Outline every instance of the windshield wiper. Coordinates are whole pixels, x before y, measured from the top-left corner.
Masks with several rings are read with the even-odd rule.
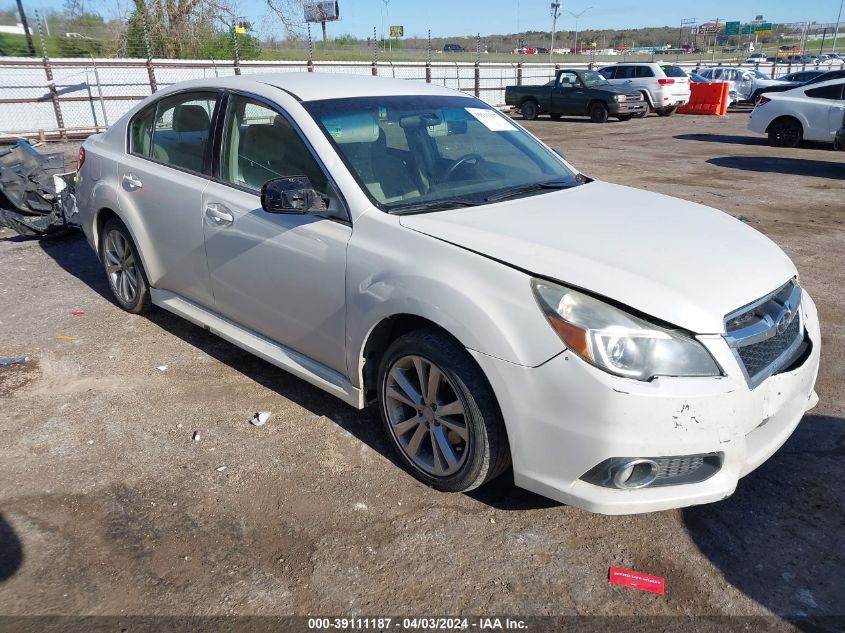
[[[556,181],[533,183],[511,188],[490,196],[485,199],[486,202],[494,202],[521,196],[537,191],[547,189],[565,189],[573,187],[578,185],[568,182]]]
[[[440,199],[399,206],[390,209],[389,213],[397,215],[410,214],[428,211],[445,210],[451,209],[457,207],[466,207],[477,206],[485,202],[474,201],[465,199]]]

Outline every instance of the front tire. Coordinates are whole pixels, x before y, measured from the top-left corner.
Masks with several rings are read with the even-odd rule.
[[[521,105],[521,110],[522,118],[526,120],[534,120],[538,117],[539,113],[539,107],[537,103],[533,101],[527,101]]]
[[[772,147],[795,148],[799,146],[803,137],[803,129],[801,123],[795,119],[787,118],[775,122],[770,125],[768,132],[769,143]]]
[[[105,269],[110,288],[115,299],[120,307],[130,313],[141,314],[148,312],[152,309],[152,305],[147,278],[136,247],[125,224],[117,218],[111,218],[103,226],[100,257]]]
[[[480,369],[462,346],[442,331],[432,328],[412,332],[402,336],[392,343],[381,360],[378,381],[378,399],[382,420],[388,436],[404,466],[415,478],[436,489],[449,492],[465,492],[480,486],[501,474],[510,465],[510,452],[503,421],[491,387]]]
[[[591,123],[606,123],[609,117],[609,113],[606,105],[602,103],[592,103],[589,111]]]

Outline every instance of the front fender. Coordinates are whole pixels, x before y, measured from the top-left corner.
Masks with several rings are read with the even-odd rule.
[[[401,314],[423,317],[443,328],[469,349],[509,362],[532,367],[543,363],[564,349],[563,344],[548,324],[533,296],[529,274],[478,254],[401,226],[397,217],[373,210],[360,216],[348,247],[347,294],[347,363],[351,380],[357,387],[362,385],[363,352],[369,336],[382,320]]]

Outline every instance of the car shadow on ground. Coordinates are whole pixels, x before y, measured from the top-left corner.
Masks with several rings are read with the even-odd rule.
[[[360,411],[345,404],[336,398],[194,324],[163,309],[157,309],[144,316],[152,323],[272,391],[317,415],[326,417],[388,460],[398,469],[403,468],[386,436],[376,407],[372,406]],[[64,270],[81,281],[108,301],[114,302],[101,264],[83,236],[79,234],[62,240],[41,240],[40,245],[44,252]],[[555,506],[555,502],[516,487],[513,482],[513,473],[509,470],[491,484],[467,493],[471,498],[498,509],[521,510]]]
[[[762,137],[739,136],[716,134],[700,133],[698,134],[681,134],[673,136],[674,139],[681,140],[730,144],[747,145],[760,146],[768,144],[766,139]]]
[[[709,159],[705,162],[716,166],[746,171],[768,173],[776,173],[788,175],[809,176],[838,180],[845,180],[845,162],[827,161],[793,158],[746,156],[727,156]]]
[[[552,119],[547,116],[542,116],[531,121],[519,118],[515,119],[515,120],[524,125],[525,123],[540,124],[544,123],[548,124],[569,123],[583,123],[593,125],[604,125],[602,124],[592,122],[589,117],[585,116],[581,117],[569,116],[565,116],[558,119]],[[610,117],[605,124],[614,124],[629,123],[632,121],[620,121],[612,117]]]
[[[24,558],[22,543],[14,530],[0,513],[0,583],[7,581],[13,576],[21,566]]]
[[[685,509],[683,515],[689,534],[702,553],[719,569],[729,583],[771,611],[787,619],[822,618],[816,622],[801,620],[794,622],[799,629],[810,631],[845,630],[845,520],[845,479],[841,475],[845,467],[845,418],[809,415],[803,420],[787,443],[769,460],[740,482],[733,496],[721,502]]]

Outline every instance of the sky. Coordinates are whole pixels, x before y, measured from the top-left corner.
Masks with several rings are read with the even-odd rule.
[[[384,0],[339,0],[341,21],[329,25],[329,36],[349,33],[358,37],[367,37],[375,26],[380,36],[383,23],[404,26],[406,36],[418,35],[424,37],[429,27],[434,37],[457,35],[514,33],[527,30],[551,30],[550,0],[390,0],[386,6]],[[749,21],[761,14],[768,20],[776,22],[796,22],[808,20],[820,22],[836,22],[841,0],[809,0],[798,2],[794,0],[709,0],[705,3],[667,0],[562,0],[562,16],[558,21],[558,30],[574,30],[576,21],[567,11],[575,13],[588,9],[578,21],[578,29],[631,28],[650,26],[678,26],[683,18],[694,18],[701,22],[715,20]],[[239,3],[243,11],[260,30],[266,11],[266,0],[246,0]],[[315,38],[319,37],[319,24],[311,30]]]

